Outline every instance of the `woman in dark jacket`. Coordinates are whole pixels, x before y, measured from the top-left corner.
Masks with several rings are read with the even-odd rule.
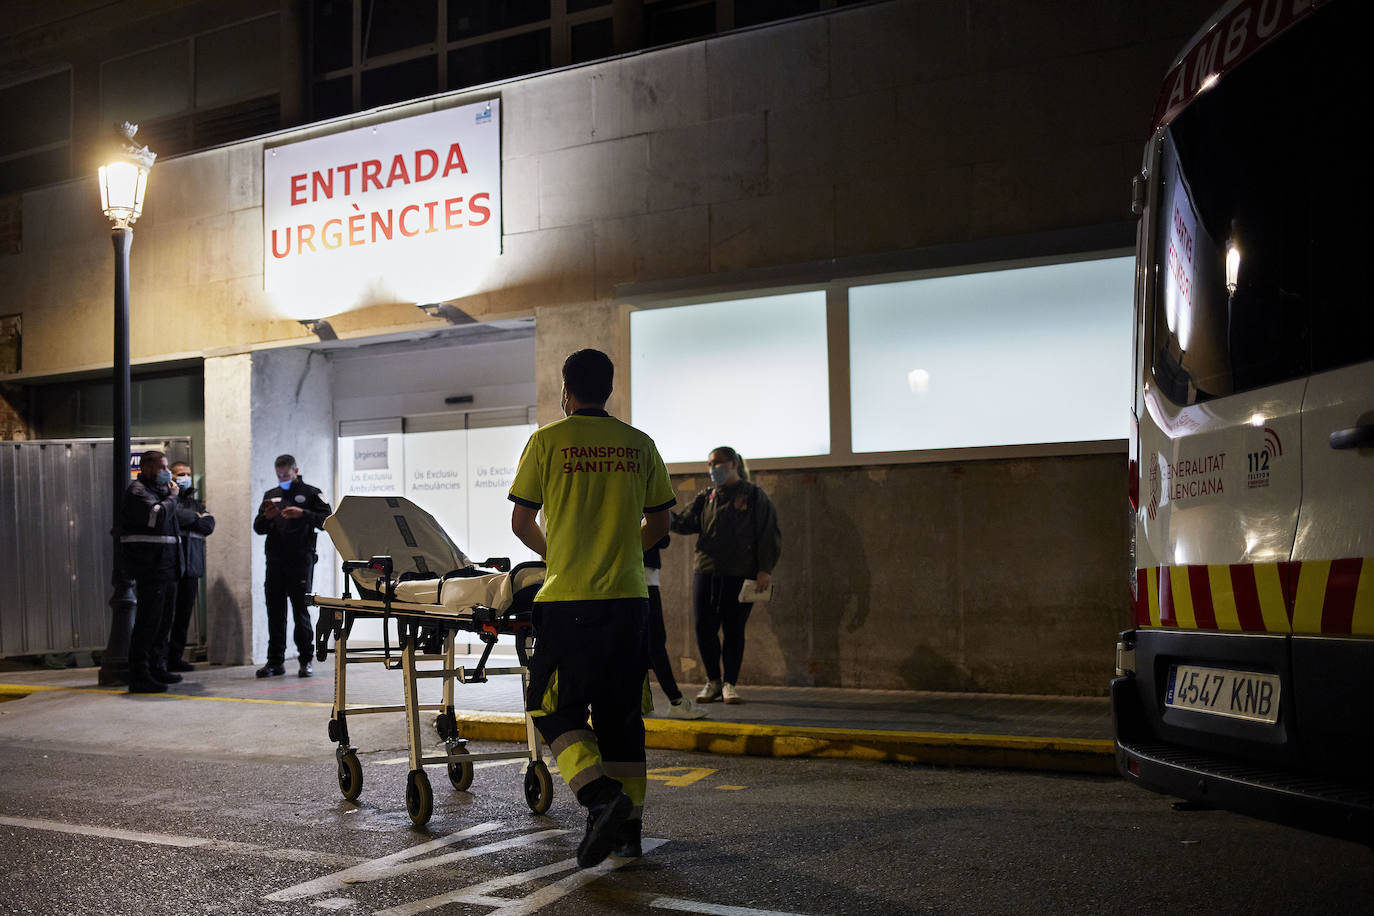
[[[781,550],[781,537],[774,505],[763,490],[748,480],[748,472],[742,457],[730,446],[714,448],[708,459],[708,470],[713,486],[699,493],[688,508],[672,517],[672,530],[682,534],[697,534],[693,588],[695,626],[699,648],[708,680],[697,697],[698,702],[741,702],[736,687],[743,656],[745,627],[753,604],[738,601],[745,580],[755,580],[759,591],[767,590]]]

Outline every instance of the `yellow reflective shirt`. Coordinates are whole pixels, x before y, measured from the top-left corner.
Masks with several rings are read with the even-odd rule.
[[[544,508],[548,552],[546,577],[535,601],[568,601],[636,597],[647,597],[639,521],[644,514],[665,510],[677,502],[664,464],[650,436],[602,411],[584,410],[537,430],[530,438],[521,457],[509,494],[510,501],[531,508]]]

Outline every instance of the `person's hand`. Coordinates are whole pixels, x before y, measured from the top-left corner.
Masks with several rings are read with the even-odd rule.
[[[274,519],[281,514],[280,508],[276,503],[269,501],[265,501],[262,506],[261,510],[264,517],[268,519]]]
[[[175,497],[179,492],[179,487],[174,480],[168,483],[168,495],[171,497]]]
[[[287,507],[279,511],[282,517],[289,519],[299,518],[304,514],[302,509],[298,507]]]
[[[768,589],[771,585],[771,572],[759,571],[756,577],[757,590],[764,591]]]

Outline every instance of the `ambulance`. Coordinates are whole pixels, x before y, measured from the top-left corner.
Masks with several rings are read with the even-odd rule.
[[[1117,764],[1128,781],[1193,802],[1374,843],[1374,290],[1368,131],[1374,4],[1364,0],[1233,0],[1212,17],[1179,56],[1162,87],[1132,204],[1138,216],[1132,420],[1129,443],[1129,497],[1132,525],[1130,627],[1120,638],[1111,690]]]

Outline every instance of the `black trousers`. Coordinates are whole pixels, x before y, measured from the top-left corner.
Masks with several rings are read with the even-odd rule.
[[[267,656],[268,664],[284,665],[286,638],[287,606],[289,601],[294,622],[293,637],[300,660],[309,660],[314,650],[312,625],[305,599],[311,587],[313,577],[314,557],[309,555],[302,560],[285,561],[268,558],[265,580],[265,591],[269,638]]]
[[[676,702],[682,695],[675,679],[666,648],[666,628],[663,615],[663,605],[659,586],[652,585],[648,587],[649,597],[648,635],[650,664],[659,684],[670,702]]]
[[[721,662],[724,666],[723,679],[726,683],[737,684],[744,652],[746,624],[753,604],[741,604],[737,599],[745,578],[736,576],[718,576],[707,573],[695,573],[693,581],[694,612],[696,636],[706,675],[709,680],[722,680]]]
[[[168,640],[166,656],[168,662],[181,658],[187,645],[189,624],[199,594],[199,577],[183,577],[176,582],[174,609]]]
[[[137,603],[128,652],[128,665],[131,679],[147,680],[149,670],[165,668],[168,636],[174,611],[176,579],[150,574],[136,579],[135,590]]]

